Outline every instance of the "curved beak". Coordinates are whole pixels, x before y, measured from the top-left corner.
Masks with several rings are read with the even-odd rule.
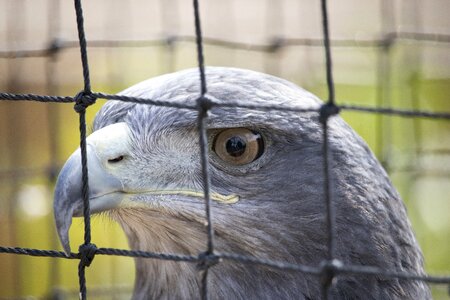
[[[54,215],[58,234],[64,250],[68,254],[70,253],[69,230],[73,216],[82,216],[83,212],[81,152],[79,148],[72,154],[63,167],[58,177],[54,195]],[[91,213],[99,212],[116,207],[122,199],[122,191],[123,189],[121,181],[106,171],[95,152],[94,147],[88,143],[87,148],[87,161],[89,184],[89,194]]]

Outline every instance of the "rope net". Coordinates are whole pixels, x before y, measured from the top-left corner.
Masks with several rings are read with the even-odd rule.
[[[334,278],[340,275],[367,275],[392,279],[418,280],[433,284],[450,285],[450,276],[434,276],[408,273],[368,266],[342,264],[335,256],[335,212],[333,203],[334,199],[330,171],[331,158],[328,147],[328,119],[343,111],[354,111],[374,114],[391,115],[408,118],[425,118],[433,120],[450,120],[450,112],[434,112],[417,109],[399,109],[386,106],[371,107],[338,103],[335,96],[332,63],[331,47],[355,47],[380,49],[384,51],[397,41],[429,42],[446,44],[450,43],[450,35],[410,32],[402,32],[388,33],[381,39],[347,40],[330,40],[327,1],[322,0],[320,8],[322,20],[323,39],[275,38],[271,44],[249,44],[223,39],[203,37],[198,0],[193,0],[193,10],[195,25],[195,36],[173,35],[163,39],[126,41],[122,40],[86,40],[84,25],[84,17],[81,0],[74,0],[75,7],[78,41],[54,40],[47,48],[16,51],[0,51],[0,58],[10,59],[32,57],[52,57],[68,48],[79,48],[83,74],[83,88],[76,96],[55,96],[35,94],[20,94],[0,92],[0,100],[66,103],[72,103],[79,116],[79,126],[82,173],[82,191],[84,207],[84,242],[77,251],[67,256],[61,251],[0,246],[0,253],[78,260],[79,295],[81,299],[87,299],[88,293],[85,271],[97,255],[105,255],[147,258],[197,264],[202,275],[200,298],[208,299],[208,269],[224,260],[245,264],[262,265],[277,269],[312,274],[328,280],[322,280],[322,299],[328,299],[330,295],[329,291]],[[262,259],[231,253],[216,253],[214,241],[214,219],[211,214],[210,181],[206,127],[207,112],[212,108],[217,106],[250,108],[265,111],[276,111],[315,112],[319,115],[322,126],[324,163],[322,167],[325,181],[323,186],[326,206],[326,225],[328,236],[328,258],[316,267]],[[86,112],[98,99],[115,100],[150,105],[180,108],[198,111],[198,125],[206,218],[206,233],[205,250],[197,255],[184,255],[173,253],[158,253],[110,248],[101,248],[92,243],[91,232],[91,220],[88,194],[89,190],[86,148]],[[276,105],[254,105],[230,102],[218,102],[208,96],[208,92],[204,67],[204,45],[258,52],[275,53],[282,48],[298,46],[320,47],[324,50],[325,70],[328,96],[325,104],[318,110],[295,109]],[[201,90],[195,105],[176,103],[155,99],[124,96],[92,91],[91,87],[87,47],[131,47],[171,46],[181,42],[192,42],[196,44],[199,78]],[[24,172],[38,172],[49,171],[52,181],[56,176],[58,167],[54,165],[48,170],[28,170]]]

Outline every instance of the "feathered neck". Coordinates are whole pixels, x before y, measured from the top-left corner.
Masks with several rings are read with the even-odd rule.
[[[203,216],[192,215],[188,218],[184,215],[170,215],[149,209],[137,208],[119,210],[111,212],[111,217],[121,224],[127,236],[131,249],[161,253],[173,253],[189,255],[197,255],[206,249],[206,233]],[[306,278],[300,274],[282,272],[261,266],[243,266],[238,263],[223,261],[210,269],[208,280],[210,286],[209,295],[211,299],[235,298],[244,300],[249,294],[262,299],[279,298],[298,298],[306,289]],[[191,299],[200,298],[201,274],[195,263],[179,262],[155,259],[136,258],[136,278],[133,299]],[[219,251],[243,254],[267,259],[282,260],[280,256],[290,257],[289,253],[283,251],[288,247],[279,247],[277,253],[264,253],[274,240],[265,240],[243,233],[230,232],[223,223],[215,222],[215,229],[216,236],[215,243]]]
[[[172,253],[188,255],[196,255],[206,248],[204,226],[194,221],[198,218],[193,216],[189,221],[173,217],[154,210],[142,208],[132,208],[130,209],[123,209],[111,212],[111,217],[121,225],[127,237],[131,249],[156,253]],[[188,295],[199,295],[198,273],[195,263],[176,262],[156,259],[135,258],[136,275],[133,299],[159,299],[174,298],[179,299],[184,298]]]

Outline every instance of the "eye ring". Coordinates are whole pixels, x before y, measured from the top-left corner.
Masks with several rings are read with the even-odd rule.
[[[122,155],[119,156],[112,159],[108,159],[108,163],[117,163],[123,160],[124,158],[124,156]]]
[[[213,142],[212,149],[217,155],[221,159],[227,163],[237,166],[240,166],[248,164],[259,158],[264,153],[264,142],[260,133],[246,128],[230,128],[222,131],[216,135]]]

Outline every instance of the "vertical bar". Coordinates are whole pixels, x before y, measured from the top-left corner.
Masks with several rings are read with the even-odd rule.
[[[78,111],[79,113],[80,146],[81,153],[82,173],[82,190],[84,226],[84,245],[90,244],[91,240],[90,215],[89,190],[89,186],[87,162],[86,139],[86,121],[85,117],[86,111],[84,107]],[[78,35],[80,48],[81,60],[83,69],[84,89],[83,93],[79,96],[82,98],[91,93],[91,88],[87,52],[87,48],[84,27],[84,21],[81,0],[75,0],[74,2],[76,14]],[[80,297],[82,300],[86,299],[87,295],[85,272],[85,265],[82,258],[79,263],[78,272],[79,277]]]
[[[208,235],[208,242],[207,249],[208,253],[213,253],[213,232],[211,224],[210,207],[210,181],[208,167],[209,163],[207,155],[208,151],[207,145],[206,126],[206,121],[208,108],[202,100],[206,100],[204,97],[207,91],[206,80],[204,68],[204,62],[202,38],[200,23],[198,0],[194,0],[195,23],[198,60],[198,65],[200,77],[200,82],[201,94],[199,100],[199,117],[198,128],[200,135],[200,142],[201,160],[206,207],[205,206],[206,211]]]
[[[332,187],[330,181],[331,176],[330,163],[331,160],[329,147],[328,120],[323,122],[323,143],[322,152],[324,156],[323,167],[324,179],[324,186],[326,206],[327,224],[326,224],[328,235],[327,246],[328,244],[328,252],[327,256],[328,260],[332,260],[335,256],[335,213],[333,203],[333,198]]]
[[[337,113],[337,109],[335,106],[335,98],[334,83],[332,71],[332,65],[330,44],[329,37],[329,28],[327,5],[327,0],[321,0],[322,24],[323,29],[325,54],[327,87],[328,89],[328,97],[327,104],[323,105],[321,109],[320,116],[323,132],[323,149],[322,147],[323,159],[324,187],[324,191],[326,210],[326,225],[328,236],[327,245],[328,243],[328,249],[327,258],[329,263],[334,259],[335,255],[335,209],[333,203],[334,198],[331,179],[332,180],[330,167],[331,161],[331,157],[329,147],[328,120],[333,114]],[[322,297],[325,299],[329,299],[331,285],[334,275],[330,269],[326,268],[324,271],[322,285]]]
[[[21,0],[6,2],[10,11],[6,13],[7,19],[7,43],[11,50],[16,51],[22,49],[23,43],[17,42],[24,38],[25,30],[25,1]],[[22,132],[20,118],[21,107],[12,103],[7,103],[8,111],[7,117],[8,121],[7,139],[10,146],[9,159],[12,170],[19,168],[22,155],[21,149],[20,138]],[[13,176],[8,197],[8,213],[9,223],[8,234],[11,245],[17,245],[18,241],[18,223],[16,219],[17,205],[16,197],[19,190],[19,176]],[[8,75],[7,90],[11,92],[19,92],[21,87],[21,76],[25,76],[22,70],[22,60],[10,59],[7,65]],[[14,256],[11,257],[12,267],[12,271],[11,275],[13,283],[13,293],[15,297],[22,296],[23,288],[21,277],[22,275],[22,266],[20,257]]]
[[[214,235],[211,217],[210,184],[209,164],[208,159],[208,148],[206,130],[206,120],[207,110],[202,109],[199,113],[198,120],[198,128],[200,136],[200,152],[203,181],[205,203],[205,207],[207,224],[207,248],[206,255],[214,254]],[[201,299],[208,299],[208,287],[207,283],[208,273],[209,266],[208,268],[207,264],[203,274],[202,281],[202,286]]]
[[[418,112],[421,108],[420,97],[422,77],[421,79],[422,67],[422,59],[423,49],[420,43],[417,43],[413,48],[408,47],[406,53],[407,59],[407,63],[410,68],[408,69],[409,73],[408,82],[410,92],[406,98],[410,98],[411,102],[412,108]],[[419,118],[413,118],[412,121],[413,125],[414,151],[414,158],[412,161],[412,168],[416,168],[418,166],[417,159],[423,154],[422,141],[423,143],[422,120]],[[423,24],[421,12],[423,12],[423,6],[421,1],[416,0],[408,3],[412,6],[412,25],[414,28],[414,32],[423,32]],[[412,189],[408,189],[408,191],[412,191]],[[407,197],[410,199],[413,197]]]
[[[332,189],[330,163],[331,159],[329,147],[328,122],[328,116],[322,121],[323,143],[322,151],[323,155],[323,163],[324,185],[325,200],[326,212],[326,228],[328,235],[327,242],[327,246],[328,250],[327,257],[328,262],[331,262],[335,257],[335,211],[333,203],[334,197]],[[330,295],[329,293],[330,291],[333,275],[329,273],[329,270],[326,270],[327,274],[323,274],[325,281],[322,282],[322,299],[329,299]]]
[[[424,154],[423,133],[422,121],[421,118],[412,118],[413,142],[413,158],[408,160],[406,168],[412,170],[406,174],[406,184],[408,188],[404,189],[406,196],[402,198],[406,204],[412,204],[410,201],[417,198],[416,194],[417,190],[413,187],[417,187],[418,181],[418,176],[420,173],[421,159]],[[422,59],[423,50],[422,43],[416,43],[412,46],[404,49],[407,60],[404,64],[408,67],[406,69],[409,73],[408,79],[409,91],[408,97],[410,97],[413,110],[419,111],[421,108],[421,85],[423,78],[421,77],[423,60]],[[412,24],[414,32],[423,32],[423,25],[422,14],[424,10],[422,1],[418,0],[410,1],[403,4],[412,5]],[[428,239],[424,239],[421,243],[422,248],[423,247],[429,246],[425,244],[430,241]],[[409,216],[412,217],[411,213],[418,210],[420,206],[415,206],[414,209],[409,211]],[[420,221],[422,226],[427,226],[421,221]],[[423,281],[422,285],[426,285]],[[433,286],[430,286],[431,291]],[[450,288],[449,290],[449,297],[450,295]]]
[[[321,0],[322,22],[323,27],[324,43],[325,52],[326,68],[326,76],[328,92],[328,103],[335,105],[335,93],[333,76],[332,69],[332,62],[330,45],[329,32],[328,16],[327,7],[327,0]]]
[[[177,44],[176,39],[179,29],[179,20],[180,18],[178,8],[176,4],[175,0],[160,0],[160,4],[162,17],[161,20],[163,31],[165,35],[166,39],[166,47],[162,47],[162,51],[161,55],[163,55],[166,62],[165,66],[162,71],[164,73],[171,72],[175,72],[176,60],[176,50]]]
[[[9,145],[8,158],[10,165],[9,169],[14,171],[19,169],[22,155],[20,138],[23,132],[20,123],[21,116],[19,107],[13,103],[7,103],[7,122],[6,141]],[[17,220],[17,196],[19,189],[19,180],[21,177],[16,174],[7,180],[10,184],[7,196],[8,206],[7,204],[8,230],[7,232],[10,245],[18,245],[18,229],[19,223]],[[22,274],[22,267],[21,258],[16,255],[10,256],[11,262],[10,277],[12,278],[13,288],[13,295],[16,297],[22,296],[22,282],[21,278]]]
[[[129,36],[129,26],[122,26],[123,20],[132,20],[129,7],[131,5],[129,1],[111,0],[107,2],[108,17],[104,21],[104,39],[113,41],[122,38],[125,36]],[[105,57],[108,62],[106,71],[101,74],[107,75],[104,82],[110,90],[113,86],[115,90],[119,87],[121,88],[126,85],[124,79],[129,71],[129,65],[127,60],[122,57],[123,49],[114,47],[106,47],[105,52]],[[127,50],[127,56],[128,54],[132,55]],[[134,49],[129,50],[133,51]]]
[[[270,53],[264,54],[265,62],[265,72],[274,75],[281,76],[281,52],[283,47],[282,43],[284,22],[283,21],[283,1],[279,1],[268,0],[266,3],[266,28],[267,36],[271,44]]]
[[[201,93],[202,98],[206,93],[207,91],[205,74],[204,67],[203,43],[202,38],[201,24],[200,18],[199,5],[198,0],[193,0],[194,11],[195,23],[195,28],[196,40],[197,52],[198,66],[200,75]]]
[[[74,0],[76,14],[77,22],[77,29],[78,33],[80,50],[82,66],[83,70],[84,86],[84,93],[90,93],[91,91],[90,78],[88,61],[87,52],[86,47],[87,49],[86,37],[85,39],[84,22],[83,11],[82,9],[81,0]]]
[[[86,145],[86,128],[85,109],[82,109],[79,113],[80,146],[81,153],[82,173],[82,193],[84,208],[83,212],[85,225],[85,229],[84,240],[85,244],[89,244],[91,240],[90,225],[90,213],[89,192],[88,177]],[[83,67],[84,85],[84,93],[91,93],[90,87],[89,68],[87,58],[86,43],[83,25],[83,14],[81,6],[81,0],[75,0],[75,7],[77,15],[78,35],[79,33],[81,58]],[[82,98],[84,95],[81,95]]]
[[[381,18],[383,43],[378,54],[377,71],[377,94],[376,107],[391,107],[391,51],[393,43],[392,37],[392,31],[395,26],[395,8],[392,1],[388,0],[382,0],[381,5]],[[390,117],[379,114],[377,117],[377,141],[378,146],[376,151],[379,155],[380,161],[389,174],[390,168],[391,139],[391,130],[392,126]]]
[[[198,0],[193,0],[195,23],[196,42],[198,59],[198,65],[200,76],[200,96],[198,99],[198,105],[199,109],[198,114],[198,125],[201,159],[201,163],[203,178],[203,185],[207,226],[207,247],[206,256],[214,254],[214,235],[212,223],[211,212],[210,185],[210,180],[208,154],[208,144],[206,132],[206,120],[209,107],[205,95],[207,91],[206,79],[205,75],[202,36],[200,18],[199,5]],[[209,267],[207,257],[205,257],[203,262],[206,268],[203,270],[201,294],[201,299],[209,299],[208,294],[208,277]]]

